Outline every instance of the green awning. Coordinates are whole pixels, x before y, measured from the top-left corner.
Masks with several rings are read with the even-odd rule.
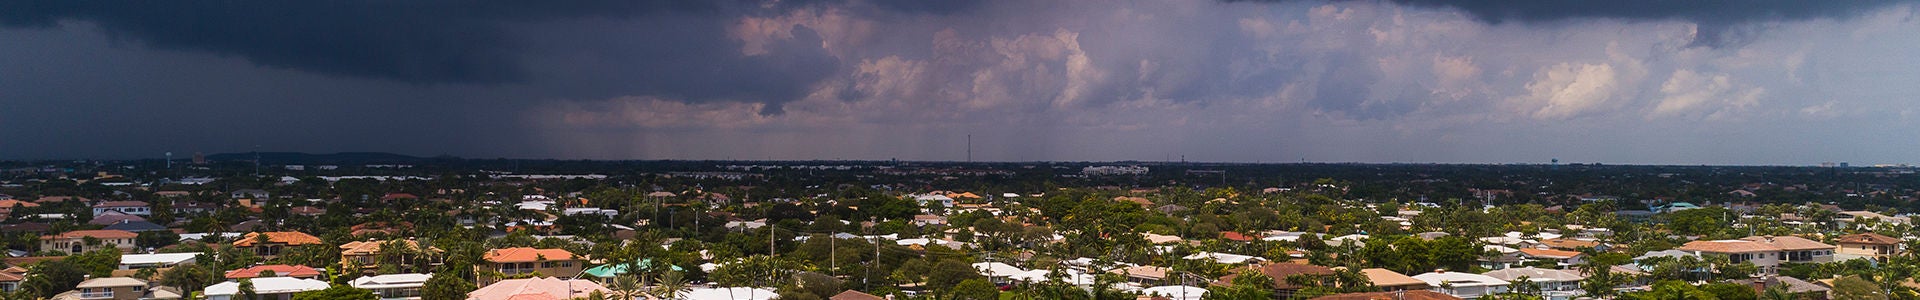
[[[604,278],[610,278],[621,275],[628,274],[628,268],[629,264],[623,263],[611,263],[590,268],[584,271],[587,274],[595,277]],[[651,259],[645,259],[640,261],[637,265],[643,269],[651,267]],[[670,265],[670,270],[684,272],[682,268],[676,265]]]

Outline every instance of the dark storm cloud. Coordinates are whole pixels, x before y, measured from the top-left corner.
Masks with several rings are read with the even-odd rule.
[[[1829,17],[1845,17],[1876,8],[1898,3],[1916,2],[1912,0],[1842,0],[1820,1],[1790,0],[1614,0],[1610,1],[1564,0],[1509,1],[1503,0],[1389,0],[1396,4],[1429,7],[1449,7],[1461,9],[1484,21],[1495,23],[1510,21],[1552,21],[1585,18],[1614,18],[1640,20],[1683,20],[1709,24],[1733,24],[1757,21],[1786,20],[1800,20]],[[1291,0],[1229,0],[1229,2],[1285,2]]]
[[[791,40],[767,46],[775,51],[762,55],[742,55],[739,42],[728,36],[727,27],[741,15],[776,14],[805,7],[807,3],[763,5],[756,1],[558,1],[510,2],[446,0],[406,1],[17,1],[0,3],[0,25],[9,28],[52,28],[64,21],[84,22],[117,39],[134,41],[155,49],[208,53],[242,58],[257,65],[346,78],[383,80],[422,85],[458,84],[487,86],[518,85],[553,98],[587,99],[639,94],[655,95],[691,101],[749,101],[779,104],[805,94],[805,88],[834,72],[840,63],[820,49],[820,38],[810,29],[796,26]],[[880,9],[935,12],[950,11],[963,6],[900,4]],[[556,56],[598,57],[598,61],[567,61]]]
[[[1792,21],[1822,18],[1841,18],[1854,16],[1866,11],[1900,3],[1920,2],[1913,0],[1843,0],[1821,1],[1793,0],[1623,0],[1600,1],[1584,0],[1538,0],[1518,1],[1496,0],[1388,0],[1396,4],[1420,7],[1442,7],[1460,9],[1485,22],[1496,24],[1512,21],[1527,22],[1548,22],[1575,19],[1678,20],[1694,22],[1699,25],[1699,35],[1694,42],[1700,45],[1717,46],[1741,42],[1751,37],[1755,29],[1743,26],[1754,22],[1775,21]],[[1225,0],[1229,2],[1288,2],[1294,0]]]
[[[540,1],[536,2],[440,1],[55,1],[8,1],[0,4],[0,24],[9,27],[50,27],[67,20],[91,22],[117,38],[137,40],[155,48],[206,52],[243,57],[257,64],[333,75],[396,80],[413,83],[497,83],[524,80],[527,68],[518,63],[520,54],[503,28],[506,23],[594,17],[635,17],[657,12],[712,12],[719,8],[711,1]]]

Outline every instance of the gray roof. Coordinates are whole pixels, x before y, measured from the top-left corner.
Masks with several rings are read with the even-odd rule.
[[[1547,269],[1532,267],[1524,267],[1522,268],[1511,268],[1487,272],[1482,275],[1484,275],[1508,281],[1516,281],[1521,277],[1526,277],[1535,282],[1569,282],[1583,280],[1585,277],[1570,271],[1553,269]]]

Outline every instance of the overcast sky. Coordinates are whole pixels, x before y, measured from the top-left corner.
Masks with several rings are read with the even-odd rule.
[[[969,134],[975,161],[1128,160],[1499,163],[1545,161],[1658,164],[1920,163],[1920,5],[1913,1],[1700,0],[1524,1],[1468,0],[1318,1],[629,1],[29,1],[0,2],[0,159],[158,157],[163,153],[278,151],[316,152],[371,151],[484,158],[691,159],[853,159],[966,160]]]

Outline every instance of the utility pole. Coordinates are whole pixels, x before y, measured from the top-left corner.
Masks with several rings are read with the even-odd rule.
[[[837,272],[837,237],[830,235],[830,265],[829,276],[835,276]]]

